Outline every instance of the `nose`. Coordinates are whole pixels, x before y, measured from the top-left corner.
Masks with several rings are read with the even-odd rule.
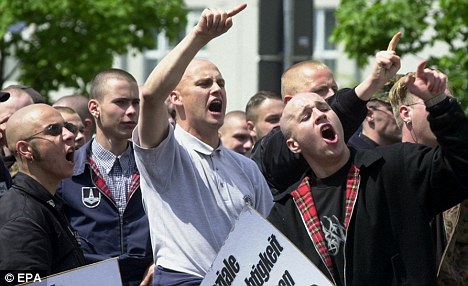
[[[250,138],[245,141],[247,142],[244,142],[243,146],[246,152],[246,153],[250,151],[251,150],[253,146],[253,142],[252,138]]]
[[[126,114],[130,116],[131,115],[136,115],[139,110],[139,109],[138,105],[130,104],[126,110]]]
[[[80,131],[79,131],[76,136],[75,139],[75,141],[79,141],[83,139],[84,139],[84,133]]]
[[[335,92],[333,88],[331,87],[329,87],[327,92],[324,98],[325,98],[325,99],[330,97],[335,94]]]
[[[315,108],[313,112],[314,114],[315,112],[315,123],[317,124],[321,122],[323,120],[327,118],[326,113],[316,108]]]
[[[72,140],[75,141],[76,135],[72,132],[67,129],[68,128],[63,127],[62,132],[62,136],[64,141]]]
[[[212,93],[218,92],[222,90],[222,88],[215,80],[212,85]]]

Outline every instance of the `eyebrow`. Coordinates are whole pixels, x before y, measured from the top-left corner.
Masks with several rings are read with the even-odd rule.
[[[313,102],[313,104],[308,104],[304,106],[303,107],[297,118],[301,118],[305,113],[306,112],[314,108],[314,107],[318,108],[323,107],[329,107],[329,105],[325,102],[316,100],[316,101]]]

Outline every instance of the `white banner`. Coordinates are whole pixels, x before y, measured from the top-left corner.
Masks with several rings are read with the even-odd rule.
[[[329,286],[333,285],[302,252],[297,249],[287,238],[257,212],[251,208],[247,208],[241,213],[235,226],[217,256],[201,285],[202,286],[225,286],[238,285],[249,286],[274,285]]]
[[[117,257],[81,267],[55,275],[47,277],[33,283],[25,284],[23,285],[36,286],[101,286],[105,285],[122,286],[121,277]]]

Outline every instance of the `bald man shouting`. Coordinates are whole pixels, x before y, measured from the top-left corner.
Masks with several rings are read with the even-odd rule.
[[[77,131],[76,126],[64,121],[60,113],[53,108],[45,104],[35,104],[23,108],[15,112],[8,121],[6,127],[7,143],[18,164],[19,170],[12,188],[0,199],[0,269],[8,269],[22,271],[35,271],[43,275],[48,275],[60,272],[84,265],[84,258],[74,233],[62,211],[63,201],[54,194],[60,180],[72,176],[74,165],[74,142]]]

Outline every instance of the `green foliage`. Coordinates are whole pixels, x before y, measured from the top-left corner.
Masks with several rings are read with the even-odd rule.
[[[96,73],[111,66],[115,55],[123,54],[134,49],[141,51],[155,47],[155,34],[164,31],[170,39],[175,39],[186,26],[186,10],[182,0],[20,0],[0,0],[0,9],[2,13],[0,20],[0,58],[2,62],[8,56],[14,56],[19,62],[20,73],[19,80],[23,83],[32,86],[46,96],[49,91],[58,89],[61,85],[83,90]],[[25,28],[22,33],[9,33],[8,29],[19,23],[24,23]],[[7,74],[2,63],[1,70],[2,84]]]
[[[429,65],[437,68],[448,75],[451,87],[456,97],[461,101],[464,107],[468,112],[468,96],[467,91],[468,83],[468,0],[411,0],[342,0],[336,16],[338,22],[331,39],[334,43],[342,43],[346,52],[351,58],[355,58],[361,67],[366,65],[369,57],[374,55],[379,50],[386,48],[390,39],[396,32],[401,31],[403,35],[399,42],[397,51],[400,56],[407,54],[416,54],[425,48],[429,48],[439,43],[443,43],[449,47],[449,53],[443,55],[433,56],[429,59]]]

